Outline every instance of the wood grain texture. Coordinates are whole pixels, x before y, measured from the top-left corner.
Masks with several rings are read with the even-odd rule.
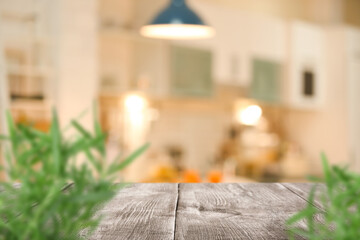
[[[176,226],[175,239],[233,239],[276,240],[287,239],[285,224],[286,219],[298,211],[306,206],[307,202],[302,198],[290,191],[281,184],[277,183],[273,184],[258,184],[254,183],[240,184],[179,184],[179,198],[176,222]]]
[[[141,239],[156,240],[164,240],[173,239],[174,235],[175,220],[175,216],[178,194],[178,184],[135,184],[122,189],[100,212],[104,217],[99,227],[91,239],[96,240],[102,239],[103,240]]]
[[[208,184],[135,184],[120,191],[118,195],[103,208],[99,213],[104,215],[104,219],[91,239],[113,240],[118,239],[185,239],[189,240],[196,239],[203,239],[207,240],[214,239],[254,239],[275,240],[287,239],[285,221],[293,214],[304,208],[308,204],[306,200],[307,196],[313,184],[282,184],[278,183],[270,184],[245,183],[223,184]]]

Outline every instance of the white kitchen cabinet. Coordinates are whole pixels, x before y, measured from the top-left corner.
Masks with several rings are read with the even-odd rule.
[[[214,39],[203,41],[204,40],[190,41],[188,44],[195,46],[211,48],[214,56],[214,66],[213,73],[214,79],[217,83],[231,85],[246,87],[250,85],[252,77],[252,60],[258,58],[275,61],[281,63],[286,61],[287,57],[287,24],[285,20],[248,13],[222,6],[220,4],[201,2],[203,1],[190,1],[191,4],[216,31],[216,35]]]
[[[286,61],[287,55],[287,25],[285,20],[248,13],[227,7],[220,4],[202,1],[192,0],[187,3],[203,18],[203,20],[208,24],[212,26],[216,31],[215,37],[210,39],[173,41],[170,43],[180,46],[210,50],[213,56],[213,70],[212,74],[215,82],[220,84],[247,87],[250,85],[252,77],[252,59],[259,58],[276,61],[281,63]],[[145,0],[140,0],[135,6],[134,25],[135,29],[148,22],[163,6],[167,4],[167,1],[158,1],[153,4]],[[146,12],[146,16],[142,13]]]
[[[100,93],[103,95],[113,95],[118,96],[129,91],[140,90],[149,96],[158,97],[162,97],[168,94],[168,76],[169,62],[168,64],[169,41],[145,38],[140,35],[138,31],[141,25],[150,20],[144,20],[152,17],[147,15],[155,14],[162,7],[160,2],[124,0],[119,1],[115,0],[102,0],[100,3],[100,17],[101,21],[99,35],[99,63]]]
[[[100,64],[99,68],[100,84],[100,92],[104,95],[119,95],[129,91],[139,90],[151,96],[158,97],[162,97],[168,94],[169,53],[169,42],[167,41],[148,39],[140,36],[138,32],[117,28],[108,28],[104,27],[100,32],[99,51]]]
[[[326,75],[325,66],[326,62],[325,53],[326,49],[325,30],[319,26],[302,22],[292,22],[290,25],[290,32],[289,53],[288,57],[289,61],[288,74],[287,78],[288,82],[286,100],[287,106],[294,108],[312,110],[321,108],[324,104],[326,95]]]

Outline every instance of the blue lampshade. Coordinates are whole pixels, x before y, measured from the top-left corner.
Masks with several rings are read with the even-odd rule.
[[[170,4],[162,11],[157,15],[151,23],[142,27],[140,31],[143,36],[155,38],[176,39],[186,39],[203,38],[207,38],[212,37],[215,33],[213,28],[205,24],[201,18],[193,11],[189,8],[184,0],[172,0]]]

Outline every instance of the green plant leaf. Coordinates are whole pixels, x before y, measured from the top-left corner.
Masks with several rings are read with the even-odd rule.
[[[16,157],[17,150],[20,140],[18,137],[17,130],[15,124],[11,115],[9,111],[7,111],[6,114],[8,129],[10,141],[11,141],[12,151]]]
[[[38,240],[57,239],[78,240],[80,232],[86,227],[89,234],[93,231],[99,222],[99,217],[94,216],[94,212],[102,204],[112,197],[122,185],[113,185],[114,175],[108,175],[108,169],[104,170],[103,162],[106,156],[105,145],[105,135],[102,131],[99,122],[95,122],[95,131],[93,135],[74,119],[69,126],[78,132],[75,138],[65,138],[61,131],[56,111],[53,108],[50,132],[40,132],[32,126],[15,124],[10,113],[7,113],[8,130],[9,136],[1,136],[1,140],[6,140],[3,151],[7,162],[5,170],[9,177],[9,181],[0,183],[0,239],[34,239]],[[142,147],[123,161],[113,163],[112,174],[128,165],[147,148]],[[86,161],[80,165],[79,161],[85,157]],[[21,182],[20,187],[16,182]]]
[[[76,120],[73,120],[71,121],[73,126],[85,137],[87,138],[91,138],[91,134],[80,125]]]
[[[54,162],[55,168],[55,172],[58,174],[62,174],[62,166],[64,163],[62,162],[61,153],[61,136],[57,113],[55,109],[53,109],[52,116],[52,122],[50,131],[52,143],[52,155]]]
[[[329,166],[327,158],[325,154],[323,153],[322,152],[321,156],[323,168],[325,177],[325,181],[327,185],[328,191],[331,192],[333,188],[333,183],[332,178],[333,180],[332,172]]]
[[[288,219],[286,222],[287,225],[291,225],[297,222],[298,222],[303,219],[307,219],[308,217],[313,215],[315,212],[315,211],[312,207],[308,207],[297,213]]]
[[[320,192],[313,188],[308,197],[308,206],[303,210],[288,219],[287,224],[291,230],[289,237],[296,235],[304,237],[311,240],[336,239],[360,239],[360,215],[358,214],[360,209],[360,175],[355,173],[350,172],[348,167],[330,166],[324,153],[321,156],[325,180],[326,189],[321,188]],[[315,204],[315,192],[319,192],[321,203],[321,211]],[[296,225],[298,222],[306,220],[307,229],[299,229]]]
[[[94,131],[96,136],[102,136],[103,134],[102,127],[101,129],[100,123],[98,119],[98,108],[95,102],[94,102],[93,106],[94,116]],[[104,142],[98,146],[98,150],[101,154],[103,158],[106,158],[105,146],[105,142]]]

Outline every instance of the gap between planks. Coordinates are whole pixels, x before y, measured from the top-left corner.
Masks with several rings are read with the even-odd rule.
[[[177,195],[175,208],[174,215],[174,225],[173,240],[175,240],[176,228],[177,227],[176,224],[178,207],[179,203],[180,187],[180,183],[177,183]]]
[[[312,205],[319,210],[323,211],[324,210],[321,205],[317,204],[315,203],[317,202],[312,203],[308,201],[308,199],[302,196],[298,193],[292,189],[287,186],[286,184],[280,183],[281,185],[294,194],[308,203]],[[311,188],[308,193],[307,191],[307,195],[308,194],[311,192]]]

